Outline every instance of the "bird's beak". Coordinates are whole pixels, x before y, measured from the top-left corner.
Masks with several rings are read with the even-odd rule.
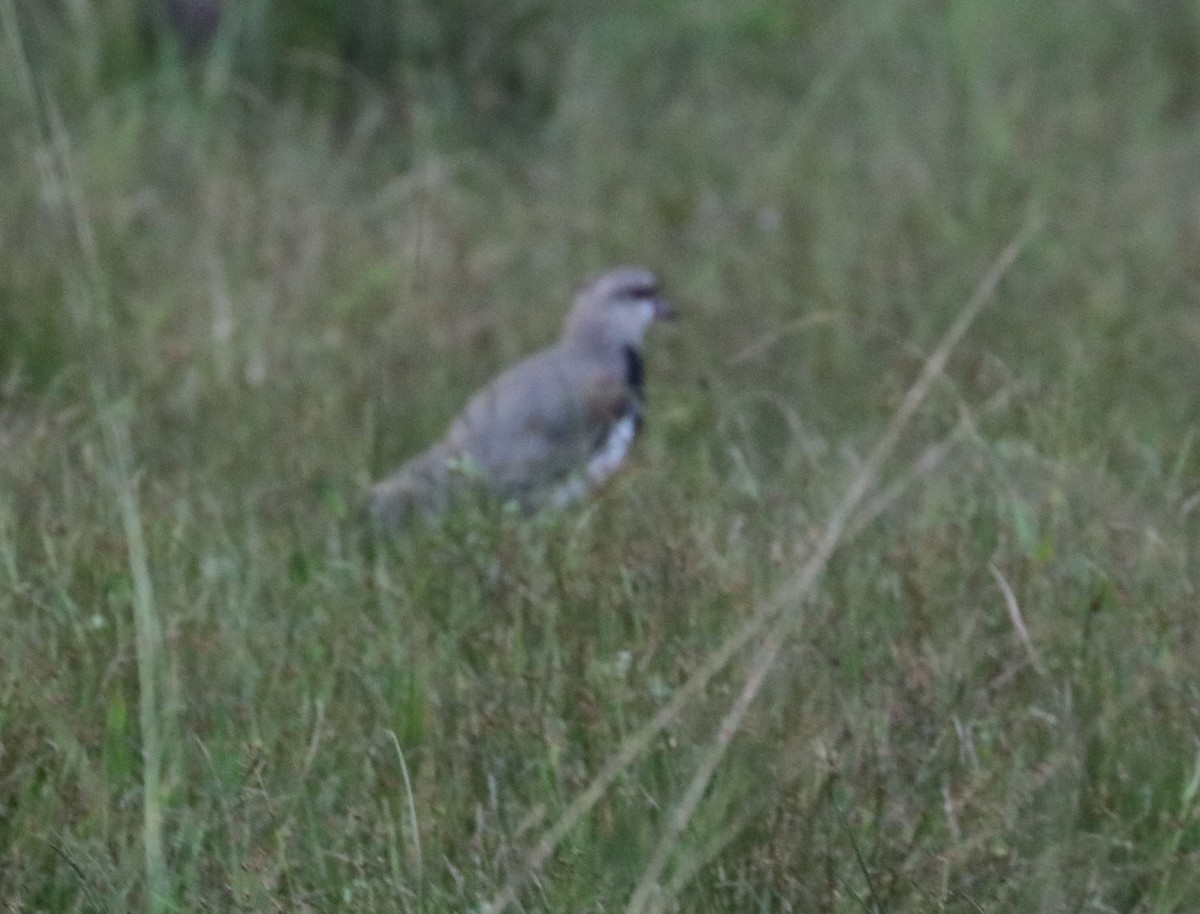
[[[677,311],[673,305],[664,298],[656,297],[654,300],[654,319],[660,321],[671,321],[677,318]]]

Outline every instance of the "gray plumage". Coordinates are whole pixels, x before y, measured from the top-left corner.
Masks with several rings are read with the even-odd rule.
[[[642,338],[652,322],[673,318],[675,310],[661,297],[656,276],[643,268],[623,267],[602,274],[579,290],[557,343],[515,364],[478,392],[451,425],[445,437],[372,488],[371,514],[378,529],[399,530],[415,517],[433,517],[448,509],[457,493],[468,489],[473,481],[503,499],[516,501],[526,512],[571,502],[605,480],[621,464],[640,424],[643,401]]]

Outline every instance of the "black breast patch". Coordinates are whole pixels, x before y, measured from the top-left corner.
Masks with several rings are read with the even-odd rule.
[[[635,424],[635,429],[640,430],[643,420],[644,390],[644,364],[641,354],[635,347],[627,345],[622,349],[625,361],[625,379],[629,392],[629,398],[624,411],[624,415],[633,417]]]
[[[642,401],[644,397],[644,365],[642,357],[636,348],[627,345],[623,349],[626,371],[625,381],[638,401]]]

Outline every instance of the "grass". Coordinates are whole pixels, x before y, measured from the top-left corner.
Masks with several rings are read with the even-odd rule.
[[[1200,909],[1200,648],[1195,629],[1200,532],[1200,196],[1200,15],[1184,1],[1135,12],[1118,3],[738,4],[680,0],[570,12],[543,3],[509,58],[485,40],[495,18],[456,31],[462,84],[434,69],[405,72],[403,106],[312,52],[240,70],[237,36],[189,69],[165,55],[118,67],[132,5],[74,4],[61,21],[31,4],[2,0],[0,48],[0,457],[0,904],[10,911],[471,911],[512,895],[510,910],[1188,912]],[[685,317],[648,341],[649,417],[633,466],[586,506],[526,522],[480,504],[397,542],[373,542],[363,516],[366,485],[433,438],[478,382],[553,337],[573,286],[597,268],[633,259],[658,269]],[[955,347],[937,348],[998,255],[1030,219],[1041,221]],[[937,351],[949,356],[892,448],[869,457]],[[857,483],[862,497],[837,538],[838,511]],[[514,35],[534,6],[511,7]]]

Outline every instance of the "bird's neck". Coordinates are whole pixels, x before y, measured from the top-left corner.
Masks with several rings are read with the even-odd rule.
[[[600,356],[623,359],[626,349],[640,354],[644,332],[632,333],[628,328],[600,320],[590,320],[584,318],[569,321],[564,329],[563,340],[566,345],[575,350],[594,356]]]

